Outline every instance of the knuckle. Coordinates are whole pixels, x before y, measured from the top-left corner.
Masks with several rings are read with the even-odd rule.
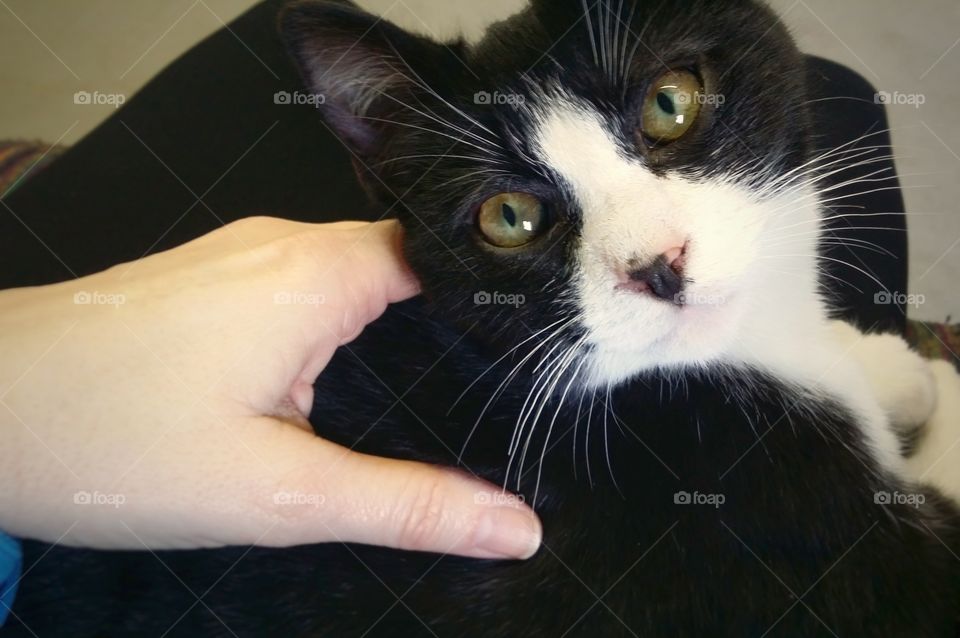
[[[406,504],[399,513],[399,543],[402,547],[414,549],[430,547],[438,542],[442,536],[445,519],[446,491],[440,474],[431,472],[430,476],[409,487],[410,497],[404,500]]]
[[[248,237],[255,237],[266,232],[276,224],[278,220],[265,216],[251,216],[232,221],[225,226],[225,228],[241,236]]]

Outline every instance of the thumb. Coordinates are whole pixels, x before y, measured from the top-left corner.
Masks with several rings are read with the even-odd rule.
[[[313,457],[300,468],[311,468],[295,472],[278,488],[280,497],[271,497],[273,520],[282,523],[262,541],[274,545],[293,545],[323,542],[351,542],[411,550],[493,559],[526,559],[535,554],[542,540],[541,524],[535,513],[516,496],[457,470],[415,462],[380,458],[358,453],[298,430],[293,435],[304,438],[291,445],[290,455]]]

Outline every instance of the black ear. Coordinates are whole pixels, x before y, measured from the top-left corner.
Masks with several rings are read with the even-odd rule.
[[[327,122],[347,145],[362,159],[375,158],[386,145],[396,126],[390,123],[411,114],[410,107],[417,108],[423,94],[444,89],[440,83],[450,81],[450,59],[455,56],[450,47],[412,34],[383,19],[365,12],[348,2],[325,2],[307,1],[294,3],[285,9],[280,18],[281,31],[288,48],[298,64],[306,85],[318,97],[316,101]]]

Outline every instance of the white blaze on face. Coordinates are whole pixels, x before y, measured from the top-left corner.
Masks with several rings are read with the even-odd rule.
[[[657,176],[618,145],[601,115],[584,104],[552,98],[547,108],[535,114],[536,129],[534,147],[540,159],[569,185],[584,220],[577,253],[576,288],[593,352],[590,375],[592,384],[616,383],[649,368],[704,364],[734,356],[733,351],[750,341],[747,313],[762,314],[763,305],[790,303],[782,288],[791,286],[790,273],[771,278],[770,263],[762,255],[773,243],[762,236],[770,231],[770,220],[784,217],[780,202],[759,203],[744,187],[718,181],[697,183],[678,175]],[[629,264],[648,264],[661,255],[682,246],[688,247],[682,274],[686,282],[681,305],[618,287],[625,280]],[[798,279],[797,290],[816,296],[816,268],[812,264],[791,268]],[[802,246],[788,249],[815,252],[816,227],[810,226]]]

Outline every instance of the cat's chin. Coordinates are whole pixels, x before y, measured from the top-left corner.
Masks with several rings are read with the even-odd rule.
[[[663,307],[654,321],[645,322],[635,319],[604,327],[603,334],[597,334],[592,342],[587,367],[587,385],[597,387],[617,385],[650,371],[678,371],[688,368],[702,369],[724,363],[724,358],[738,339],[742,315],[733,299],[725,299],[723,303],[690,303]]]

